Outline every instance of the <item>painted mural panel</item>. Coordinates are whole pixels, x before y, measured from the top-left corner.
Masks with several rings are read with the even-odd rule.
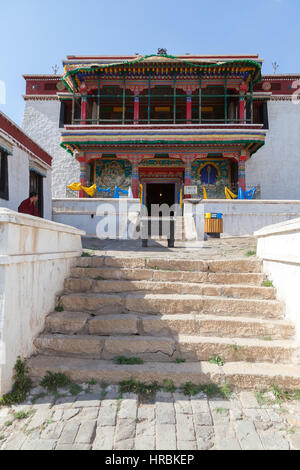
[[[96,197],[113,197],[115,186],[117,186],[123,190],[128,190],[129,186],[131,186],[131,180],[132,168],[131,164],[128,160],[106,159],[96,161],[95,182],[99,187],[104,189],[111,188],[110,192],[101,191],[97,191]]]
[[[204,186],[207,192],[208,198],[224,198],[225,196],[224,189],[225,191],[225,186],[229,186],[230,180],[229,169],[229,165],[228,161],[221,160],[215,159],[209,159],[204,161],[202,160],[195,161],[192,165],[191,177],[192,179],[192,185],[198,185],[198,197],[202,198],[203,194],[202,187]]]

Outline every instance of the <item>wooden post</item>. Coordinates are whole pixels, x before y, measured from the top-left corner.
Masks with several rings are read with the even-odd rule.
[[[87,182],[87,171],[88,167],[84,156],[78,157],[78,159],[80,165],[80,183],[84,186],[86,186]],[[80,190],[79,193],[79,198],[84,198],[86,197],[86,193],[82,190]]]
[[[224,112],[225,116],[225,124],[227,124],[227,72],[225,75],[225,97],[224,104],[225,110],[224,108],[225,114]]]
[[[177,78],[175,73],[174,80],[174,84],[173,101],[173,124],[176,124],[176,78]]]
[[[251,73],[250,90],[250,119],[251,125],[253,122],[253,78]]]
[[[139,92],[137,89],[134,94],[134,123],[136,126],[139,122]]]
[[[97,124],[101,123],[100,122],[100,95],[101,91],[100,82],[100,75],[98,75],[98,87],[97,104]]]
[[[72,77],[73,86],[72,95],[72,124],[74,124],[75,114],[75,79],[73,75]]]
[[[187,124],[191,124],[192,122],[192,101],[191,90],[187,89],[186,94],[187,92],[186,99],[186,122]]]
[[[148,92],[148,124],[150,124],[151,110],[151,98],[150,100],[151,92],[151,75],[149,71],[149,75]]]
[[[123,78],[123,94],[122,111],[122,125],[126,124],[125,123],[125,119],[126,105],[126,96],[125,79],[125,75]]]
[[[241,187],[244,192],[246,188],[246,180],[245,169],[245,165],[247,158],[246,152],[242,152],[238,163],[238,183],[239,187]]]
[[[201,123],[202,119],[202,74],[200,75],[199,84],[199,123]]]
[[[87,114],[87,87],[85,83],[83,82],[80,87],[81,99],[81,125],[85,125],[86,124]]]
[[[139,182],[138,163],[138,159],[135,155],[134,157],[130,159],[132,166],[132,190],[133,196],[134,198],[138,198],[139,186]]]
[[[191,158],[192,157],[188,156],[184,158],[185,167],[184,180],[184,186],[190,186],[191,184],[191,164],[192,166]],[[191,197],[191,195],[184,195],[185,200],[186,199],[190,199]]]
[[[240,93],[239,112],[239,122],[240,124],[244,124],[245,122],[245,94],[247,90],[247,85],[244,83],[242,83],[240,87]]]

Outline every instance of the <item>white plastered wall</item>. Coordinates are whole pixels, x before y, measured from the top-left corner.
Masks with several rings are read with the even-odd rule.
[[[291,200],[300,199],[300,109],[300,103],[296,105],[290,100],[272,100],[268,102],[268,109],[269,129],[267,133],[266,142],[264,146],[254,154],[246,164],[246,180],[247,186],[260,184],[261,188],[261,199],[280,199]]]
[[[59,129],[60,105],[60,100],[26,100],[25,104],[25,108],[22,126],[25,132],[52,156],[52,197],[74,197],[74,193],[67,190],[67,185],[75,182],[79,182],[80,176],[80,170],[78,161],[60,146],[61,134],[61,129]]]

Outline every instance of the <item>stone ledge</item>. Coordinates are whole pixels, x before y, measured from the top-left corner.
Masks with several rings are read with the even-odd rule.
[[[83,236],[85,235],[85,231],[67,225],[36,217],[26,214],[19,213],[6,208],[0,208],[0,224],[11,224],[22,225],[40,229],[56,231],[57,232],[63,232]]]

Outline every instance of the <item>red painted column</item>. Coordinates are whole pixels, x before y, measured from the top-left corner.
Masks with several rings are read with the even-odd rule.
[[[247,90],[247,86],[244,82],[240,87],[240,92],[241,92],[239,104],[239,122],[240,124],[244,124],[246,120],[245,98],[245,95]]]
[[[245,164],[247,159],[247,155],[245,154],[243,155],[241,154],[238,164],[238,184],[242,189],[244,192],[246,189],[246,181],[245,168]]]
[[[139,188],[139,178],[138,165],[138,161],[137,157],[135,157],[131,160],[132,166],[132,190],[133,196],[134,198],[138,198]]]
[[[81,99],[81,124],[86,124],[87,114],[87,87],[85,83],[83,82],[80,87]]]
[[[134,103],[134,123],[135,125],[139,123],[139,92],[135,92]]]
[[[79,157],[78,160],[80,163],[80,183],[84,186],[86,187],[87,183],[87,171],[88,167],[87,166],[87,162],[85,161],[85,157]],[[86,193],[82,190],[80,190],[79,193],[79,198],[84,198],[86,197]]]
[[[190,92],[187,92],[186,101],[186,122],[187,124],[191,124],[192,122],[192,98]]]
[[[191,184],[191,157],[186,157],[185,160],[185,165],[184,182],[184,186],[190,186]],[[191,197],[191,195],[184,195],[185,200],[186,199],[190,199]]]
[[[81,102],[81,124],[84,125],[86,124],[87,114],[87,95],[82,95]]]

